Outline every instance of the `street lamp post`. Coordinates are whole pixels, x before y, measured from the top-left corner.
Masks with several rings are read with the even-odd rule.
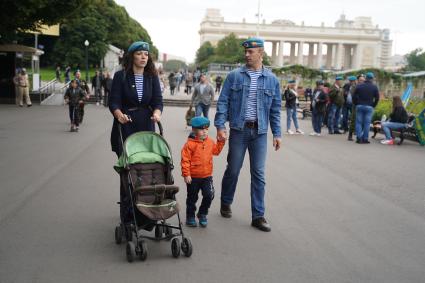
[[[88,51],[89,41],[87,40],[86,39],[84,43],[85,47],[85,51],[86,67],[86,82],[90,81],[89,80],[89,70],[88,55]]]

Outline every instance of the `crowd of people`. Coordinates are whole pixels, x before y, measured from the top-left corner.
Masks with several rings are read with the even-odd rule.
[[[380,96],[378,88],[374,82],[374,74],[370,72],[356,76],[349,76],[346,80],[341,76],[337,76],[332,85],[321,80],[316,81],[316,86],[310,93],[307,88],[304,92],[306,100],[310,97],[310,109],[312,117],[312,123],[313,131],[309,136],[322,136],[322,127],[326,127],[329,135],[335,135],[348,134],[347,139],[353,141],[353,136],[356,135],[356,143],[361,144],[369,144],[369,133],[373,115],[375,108],[379,102]],[[285,105],[287,112],[287,134],[291,135],[296,134],[303,134],[298,125],[297,110],[299,103],[299,89],[296,89],[296,80],[288,80],[288,84],[283,93],[283,99],[285,99]],[[402,104],[400,97],[396,96],[393,102],[393,111],[390,117],[390,121],[383,121],[382,126],[383,130],[386,134],[386,139],[382,141],[382,144],[394,144],[393,139],[389,133],[389,129],[401,129],[406,127],[407,119],[407,113]],[[295,127],[295,132],[291,130],[291,120]]]

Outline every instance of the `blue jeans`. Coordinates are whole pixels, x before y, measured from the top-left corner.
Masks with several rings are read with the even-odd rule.
[[[297,117],[297,112],[296,107],[288,107],[286,108],[287,112],[287,129],[289,132],[291,125],[291,117],[294,123],[295,129],[298,130],[299,128]]]
[[[393,122],[382,122],[381,125],[382,128],[386,137],[386,140],[392,140],[391,129],[397,130],[395,129],[402,129],[406,128],[407,125],[403,123]]]
[[[208,215],[208,211],[214,198],[214,193],[213,180],[211,176],[206,178],[192,178],[191,184],[187,184],[187,188],[186,211],[186,217],[195,217],[196,207],[196,203],[198,200],[198,196],[200,189],[203,197],[201,204],[199,208],[199,215]]]
[[[263,217],[265,212],[264,200],[265,190],[265,163],[267,151],[267,134],[258,134],[258,129],[245,128],[241,130],[230,129],[229,146],[229,150],[227,158],[227,166],[222,181],[221,199],[222,203],[230,205],[233,201],[236,188],[240,171],[243,164],[245,154],[247,149],[249,154],[250,162],[251,186],[251,203],[252,219]]]
[[[328,125],[329,133],[333,133],[339,131],[339,123],[341,112],[341,107],[338,107],[336,104],[332,103],[329,108],[328,119]]]
[[[368,140],[370,128],[371,121],[373,114],[374,110],[372,106],[362,105],[357,105],[356,110],[356,135],[358,140],[362,140],[364,141]]]
[[[202,103],[200,103],[196,105],[195,112],[195,116],[199,116],[203,115],[204,117],[208,118],[208,116],[210,105],[206,105]]]
[[[313,129],[315,133],[321,133],[322,123],[323,123],[324,115],[322,112],[318,111],[315,109],[313,109],[312,114],[312,123]]]
[[[348,127],[349,127],[348,123],[349,119],[351,116],[352,108],[352,104],[344,104],[342,111],[342,117],[343,115],[342,122],[342,128],[346,131],[348,131]]]

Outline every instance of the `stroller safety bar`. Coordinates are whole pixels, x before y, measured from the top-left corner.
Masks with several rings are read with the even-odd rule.
[[[175,185],[165,185],[163,184],[161,185],[143,186],[139,187],[134,190],[134,193],[141,195],[146,194],[162,194],[165,192],[173,193],[177,193],[179,191],[179,187]]]

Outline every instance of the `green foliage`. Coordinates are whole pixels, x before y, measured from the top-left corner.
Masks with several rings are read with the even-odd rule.
[[[425,50],[424,52],[422,48],[417,48],[411,52],[406,55],[406,57],[408,64],[406,68],[406,70],[411,71],[420,71],[425,70]]]
[[[392,111],[392,100],[388,99],[381,99],[375,109],[372,119],[372,121],[381,120],[382,116],[385,115],[388,117]]]
[[[297,65],[290,65],[292,66],[287,66],[280,68],[273,69],[273,72],[278,75],[282,74],[289,75],[300,76],[303,78],[312,80],[315,79],[325,79],[327,78],[327,74],[319,70],[306,67],[307,66]]]
[[[392,99],[381,99],[375,109],[372,121],[379,120],[381,120],[382,116],[385,114],[388,118],[392,111]],[[409,102],[408,106],[406,107],[406,111],[409,113],[414,113],[412,114],[419,115],[425,108],[425,101],[424,99],[416,98],[412,98]]]
[[[52,25],[59,23],[65,18],[86,6],[90,2],[87,0],[69,0],[65,1],[55,0],[48,1],[44,0],[2,0],[0,3],[0,40],[4,42],[9,42],[17,38],[16,32],[28,30],[38,30],[42,24]]]
[[[91,1],[85,1],[83,8],[76,5],[69,7],[69,13],[63,13],[63,9],[68,7],[63,5],[52,3],[52,6],[56,6],[61,7],[54,13],[63,15],[60,21],[60,37],[43,36],[39,36],[39,43],[45,46],[45,53],[42,58],[42,64],[51,66],[59,63],[63,66],[67,64],[85,66],[85,50],[84,41],[88,40],[90,44],[88,48],[89,61],[90,65],[95,66],[100,64],[100,60],[104,57],[108,49],[108,45],[111,44],[121,49],[126,50],[131,43],[135,41],[142,40],[150,43],[152,56],[157,59],[158,52],[157,48],[153,45],[150,37],[146,30],[136,21],[130,17],[124,7],[117,5],[114,0],[95,0]],[[23,42],[33,44],[33,38],[26,35],[18,34],[18,38]],[[74,3],[79,1],[67,1],[67,3]]]
[[[186,69],[187,67],[186,63],[182,61],[178,60],[169,60],[164,64],[163,69],[166,71],[177,71],[182,69]]]
[[[206,42],[198,49],[195,62],[202,69],[207,69],[208,64],[212,63],[233,64],[241,63],[245,61],[244,54],[244,50],[241,46],[242,42],[246,39],[241,39],[237,38],[235,34],[232,33],[222,39],[218,42],[215,48],[210,42]],[[270,59],[264,51],[263,60],[263,65],[270,65]]]

